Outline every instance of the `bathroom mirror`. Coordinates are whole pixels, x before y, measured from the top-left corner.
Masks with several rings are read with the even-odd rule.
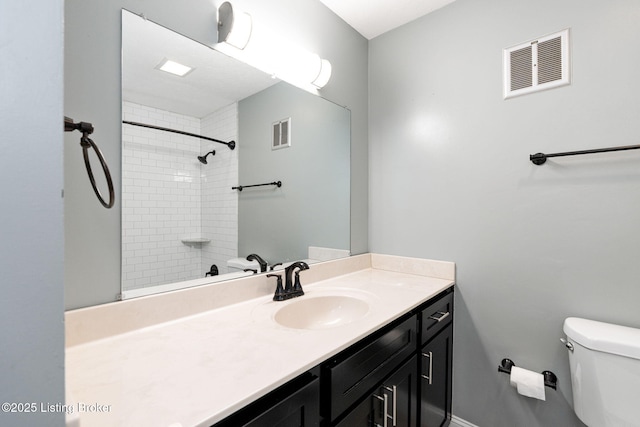
[[[235,150],[225,144],[181,134],[122,123],[122,297],[127,298],[233,278],[253,273],[240,261],[250,254],[258,254],[270,265],[298,260],[321,261],[349,255],[350,235],[350,113],[347,109],[267,75],[219,52],[123,9],[122,16],[122,83],[123,121],[155,126],[204,136],[226,142],[235,141]],[[192,68],[181,77],[159,69],[167,59]]]

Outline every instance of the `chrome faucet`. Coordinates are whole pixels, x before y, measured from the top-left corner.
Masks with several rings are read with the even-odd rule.
[[[267,277],[277,277],[277,285],[273,300],[276,301],[282,301],[304,295],[304,292],[301,285],[299,275],[301,271],[309,269],[308,263],[301,261],[296,261],[285,268],[285,286],[283,289],[281,275],[277,274],[268,274]],[[295,279],[292,278],[295,270]]]

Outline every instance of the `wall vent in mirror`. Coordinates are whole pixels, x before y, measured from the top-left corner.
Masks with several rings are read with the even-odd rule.
[[[569,51],[569,29],[565,30],[507,48],[503,50],[504,76],[504,95],[505,99],[525,94],[570,84]]]
[[[273,123],[273,134],[272,149],[279,149],[289,147],[291,146],[291,117]]]

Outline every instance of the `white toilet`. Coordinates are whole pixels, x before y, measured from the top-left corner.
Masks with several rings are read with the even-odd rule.
[[[232,258],[227,261],[227,269],[228,273],[238,273],[243,272],[248,269],[253,269],[260,273],[260,264],[256,261],[249,261],[244,258]]]
[[[569,357],[575,414],[589,427],[640,427],[640,329],[572,317],[565,320],[563,329],[567,337],[566,345],[569,350]]]

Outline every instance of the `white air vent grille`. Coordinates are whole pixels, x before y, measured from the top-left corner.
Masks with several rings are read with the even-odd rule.
[[[510,59],[511,63],[510,74],[511,78],[510,85],[510,90],[512,91],[524,88],[531,87],[533,83],[533,77],[531,72],[532,56],[532,46],[527,46],[527,47],[510,52]]]
[[[563,79],[562,78],[562,50],[561,37],[558,36],[552,39],[538,43],[538,84],[542,84]]]
[[[569,29],[512,47],[504,50],[504,99],[537,91],[565,85],[570,83],[569,63]]]
[[[273,124],[273,132],[272,149],[278,149],[288,147],[291,145],[291,118],[287,118],[274,123]]]

